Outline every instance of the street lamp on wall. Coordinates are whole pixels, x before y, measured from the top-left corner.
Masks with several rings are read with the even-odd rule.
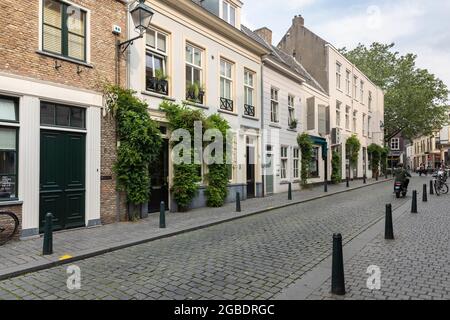
[[[127,10],[130,14],[134,24],[136,30],[140,34],[138,36],[122,42],[119,40],[116,41],[116,85],[120,85],[120,55],[124,53],[128,48],[136,40],[143,38],[150,25],[154,12],[150,7],[145,4],[145,0],[135,0],[127,6]],[[135,4],[136,4],[131,10],[129,8]]]

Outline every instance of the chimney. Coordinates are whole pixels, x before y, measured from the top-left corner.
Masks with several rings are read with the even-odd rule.
[[[304,17],[303,19],[302,15],[298,15],[298,16],[296,15],[293,19],[293,25],[294,25],[304,26]]]
[[[254,32],[263,39],[270,45],[272,45],[272,31],[266,27],[262,27],[262,28],[255,30]]]

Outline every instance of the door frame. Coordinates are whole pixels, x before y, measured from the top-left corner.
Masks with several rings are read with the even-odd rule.
[[[247,198],[256,198],[256,170],[257,150],[256,145],[253,141],[257,139],[257,137],[252,135],[248,135],[246,138],[246,164],[245,169],[246,167],[245,182],[246,188]],[[253,193],[251,197],[249,197],[248,190],[248,166],[251,165],[253,168]],[[249,157],[250,156],[249,151],[249,150],[253,150],[253,164],[250,164]]]

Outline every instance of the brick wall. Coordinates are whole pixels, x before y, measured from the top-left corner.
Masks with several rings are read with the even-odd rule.
[[[90,10],[90,61],[92,68],[63,60],[57,60],[62,67],[55,69],[55,58],[50,57],[37,53],[39,49],[39,0],[1,0],[0,5],[0,72],[8,73],[94,91],[101,91],[104,82],[114,83],[116,76],[116,52],[115,48],[117,37],[112,34],[112,24],[119,25],[123,31],[120,40],[124,41],[126,34],[126,6],[119,0],[71,0],[71,2]],[[116,188],[115,179],[112,172],[112,166],[116,158],[116,149],[114,121],[103,117],[101,127],[101,174],[102,178],[101,187],[101,215],[102,223],[116,222]],[[122,55],[120,63],[120,77],[122,87],[126,82],[126,61]],[[81,73],[76,72],[79,66]],[[112,176],[111,180],[104,178]]]
[[[16,214],[19,219],[20,224],[18,230],[20,231],[21,229],[22,221],[22,205],[14,205],[10,206],[4,206],[0,207],[0,212],[11,212],[15,214]],[[6,226],[5,222],[9,222],[13,221],[9,219],[4,216],[0,216],[0,224],[2,228],[6,227],[5,234],[8,233],[8,227],[12,229],[14,226],[13,224]],[[20,232],[16,232],[18,233],[15,236],[16,239],[18,239],[20,235]],[[2,235],[1,234],[0,237],[0,243],[3,239]]]

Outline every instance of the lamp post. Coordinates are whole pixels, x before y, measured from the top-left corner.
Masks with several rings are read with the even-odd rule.
[[[146,32],[149,27],[154,14],[154,12],[150,7],[145,4],[145,0],[135,0],[128,5],[128,9],[134,24],[136,30],[139,34],[138,36],[122,42],[119,40],[116,41],[116,66],[117,70],[116,79],[116,84],[119,85],[120,83],[120,65],[119,60],[120,54],[123,54],[134,41],[143,38]],[[130,10],[129,8],[135,4],[138,3]]]

